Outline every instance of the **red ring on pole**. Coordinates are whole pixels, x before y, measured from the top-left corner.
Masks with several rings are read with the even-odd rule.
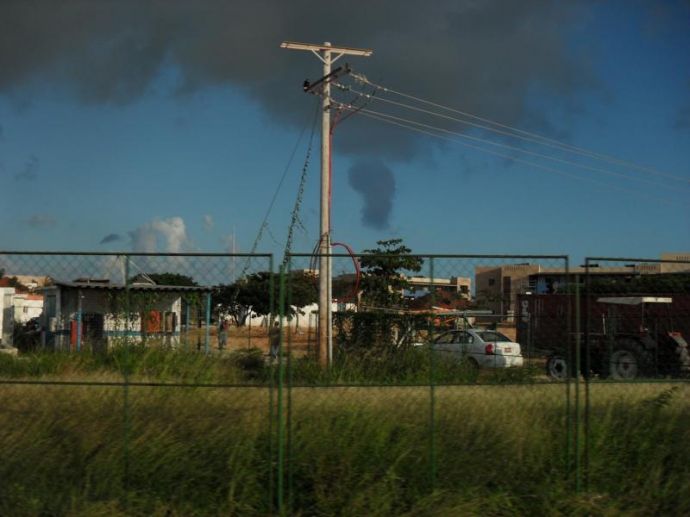
[[[331,247],[339,246],[344,248],[348,253],[352,259],[355,271],[355,284],[351,296],[352,300],[356,303],[358,294],[361,276],[361,271],[360,264],[356,257],[354,252],[350,246],[344,243],[336,242],[331,243]]]

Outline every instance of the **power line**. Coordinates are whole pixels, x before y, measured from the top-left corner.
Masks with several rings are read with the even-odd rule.
[[[251,257],[255,254],[264,232],[268,231],[270,235],[270,229],[268,229],[268,219],[287,174],[304,135],[309,124],[309,118],[307,118],[303,127],[292,150],[289,158],[280,179],[256,236],[241,272],[238,278],[242,278],[246,275],[251,263]],[[239,287],[233,292],[233,301],[236,301],[239,294]],[[317,100],[315,111],[318,113],[319,105]],[[271,233],[271,236],[277,245],[277,242]]]
[[[363,75],[351,71],[351,76],[360,83],[367,84],[384,92],[393,94],[428,105],[435,107],[508,130],[517,134],[503,132],[494,128],[467,123],[490,131],[531,141],[547,146],[582,155],[639,170],[650,174],[664,177],[678,181],[690,183],[687,178],[662,172],[654,168],[643,166],[609,155],[588,150],[584,148],[565,143],[531,132],[519,129],[487,118],[439,104],[419,97],[388,88],[370,81]],[[516,135],[524,135],[524,138]]]
[[[273,195],[258,232],[250,251],[250,255],[255,253],[263,234],[267,227],[269,217],[288,172],[291,166],[293,160],[308,126],[309,126],[309,119],[307,119],[300,133],[281,176],[280,180]],[[316,106],[316,111],[318,111],[319,105],[318,100]]]
[[[665,188],[676,189],[679,187],[662,184],[656,181],[644,178],[637,177],[618,172],[591,166],[570,160],[564,159],[506,144],[501,143],[486,139],[465,134],[461,132],[454,131],[395,116],[390,114],[365,109],[361,106],[357,111],[388,118],[404,123],[417,125],[421,127],[454,135],[464,139],[483,143],[494,146],[561,163],[600,173],[623,178],[630,180],[648,183]],[[354,110],[354,107],[349,106],[349,109]]]
[[[488,149],[461,141],[456,138],[443,135],[408,124],[403,123],[381,116],[369,113],[369,109],[360,111],[362,115],[376,120],[438,138],[455,142],[466,147],[490,154],[513,161],[573,179],[585,181],[624,192],[640,195],[639,191],[600,181],[593,178],[580,176],[547,166]],[[646,194],[644,195],[648,198],[654,198],[668,202],[680,204],[685,204],[676,199]]]
[[[284,255],[282,264],[285,268],[289,260],[289,255],[291,251],[295,226],[299,226],[306,231],[299,218],[299,212],[301,207],[306,181],[307,173],[310,161],[316,125],[318,119],[319,105],[317,102],[317,108],[314,113],[309,142],[304,164],[302,168],[297,196],[295,202],[292,212],[288,233],[284,250]]]

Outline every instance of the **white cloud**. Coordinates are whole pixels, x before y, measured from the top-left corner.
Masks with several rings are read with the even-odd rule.
[[[189,242],[184,221],[181,217],[172,217],[165,219],[156,218],[149,222],[142,225],[129,233],[133,250],[140,252],[157,252],[159,243],[163,244],[163,251],[173,253],[182,252]]]
[[[204,230],[208,232],[209,232],[213,229],[214,223],[213,216],[209,214],[205,214],[203,217],[203,222]]]

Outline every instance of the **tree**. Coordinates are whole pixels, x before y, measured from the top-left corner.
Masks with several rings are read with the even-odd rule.
[[[362,270],[361,290],[363,300],[366,305],[375,307],[392,308],[404,306],[403,292],[409,285],[404,272],[419,272],[423,264],[423,258],[411,256],[411,250],[403,244],[402,239],[392,239],[390,240],[377,241],[378,248],[363,250],[367,254],[360,259]]]
[[[244,325],[249,314],[253,312],[259,315],[267,315],[271,313],[271,287],[273,291],[273,312],[278,313],[280,274],[268,272],[258,272],[241,279],[232,284],[220,286],[213,294],[213,303],[222,312],[232,317],[238,326]],[[315,280],[312,274],[301,272],[292,272],[287,275],[286,284],[290,302],[285,309],[286,315],[289,319],[298,312],[300,307],[316,302],[318,298]]]
[[[379,358],[386,357],[409,329],[414,327],[414,317],[394,311],[377,309],[399,309],[406,306],[403,291],[410,286],[405,274],[421,271],[424,259],[411,255],[411,250],[403,244],[401,239],[377,241],[378,248],[364,250],[365,255],[361,257],[362,276],[360,285],[363,303],[371,310],[338,315],[335,321],[338,330],[338,344],[341,349],[356,350],[366,354],[374,353]]]

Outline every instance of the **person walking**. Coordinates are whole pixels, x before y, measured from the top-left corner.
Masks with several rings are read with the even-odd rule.
[[[273,325],[269,331],[269,340],[270,348],[269,352],[271,359],[276,359],[278,356],[280,348],[281,335],[280,322],[276,320]]]
[[[224,350],[227,344],[227,321],[225,318],[221,318],[219,322],[218,335],[218,350]]]

